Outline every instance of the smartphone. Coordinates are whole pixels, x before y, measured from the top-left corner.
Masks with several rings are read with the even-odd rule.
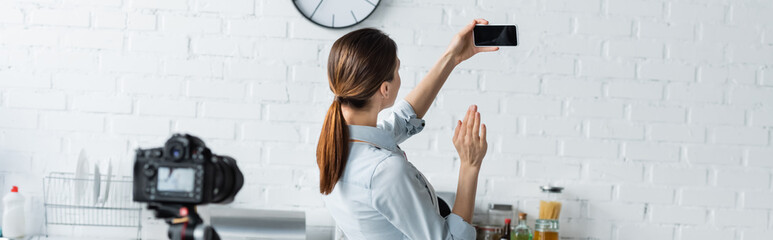
[[[473,34],[474,42],[475,46],[518,46],[517,33],[517,29],[515,25],[476,25],[473,30]]]

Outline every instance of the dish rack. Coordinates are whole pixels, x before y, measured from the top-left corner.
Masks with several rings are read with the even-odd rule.
[[[132,201],[133,182],[132,177],[112,175],[111,181],[107,197],[104,201],[94,200],[94,195],[95,181],[93,174],[85,178],[76,178],[74,173],[53,172],[44,177],[44,197],[45,221],[47,229],[49,225],[120,227],[137,228],[137,239],[141,236],[142,206],[138,203]],[[100,193],[107,188],[107,176],[103,174],[100,178]],[[82,195],[75,192],[81,189],[86,189],[81,191]]]

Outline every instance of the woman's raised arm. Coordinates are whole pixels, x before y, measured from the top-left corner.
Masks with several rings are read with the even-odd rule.
[[[473,29],[476,24],[488,24],[488,21],[484,19],[476,19],[465,27],[457,34],[453,38],[448,48],[432,68],[429,72],[405,98],[411,105],[419,118],[422,118],[428,110],[441,88],[456,65],[480,52],[496,51],[499,47],[475,47],[472,35]]]

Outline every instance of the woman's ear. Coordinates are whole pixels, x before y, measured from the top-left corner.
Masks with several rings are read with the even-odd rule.
[[[390,82],[386,81],[384,81],[381,85],[380,90],[381,91],[379,91],[383,98],[389,98],[390,94],[394,94],[390,92],[393,90],[391,89]]]

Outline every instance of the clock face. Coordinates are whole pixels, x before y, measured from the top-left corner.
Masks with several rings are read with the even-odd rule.
[[[376,8],[379,4],[381,0],[293,0],[294,4],[300,13],[313,22],[321,26],[331,28],[344,28],[352,26],[365,20]]]

